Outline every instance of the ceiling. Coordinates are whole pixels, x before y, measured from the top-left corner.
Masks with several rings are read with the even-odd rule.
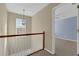
[[[23,15],[23,9],[25,9],[24,15],[28,16],[32,16],[37,13],[37,12],[49,4],[47,3],[7,3],[6,6],[9,12],[11,12]]]

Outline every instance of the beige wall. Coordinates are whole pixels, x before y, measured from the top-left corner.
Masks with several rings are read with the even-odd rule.
[[[30,25],[26,27],[30,28],[30,30],[28,29],[27,28],[27,32],[31,32],[31,26],[32,25],[32,32],[41,32],[45,31],[46,33],[45,48],[51,51],[54,50],[54,45],[53,47],[52,42],[55,40],[53,39],[52,38],[52,15],[53,17],[54,16],[54,12],[53,10],[53,15],[52,14],[52,8],[58,4],[50,4],[41,10],[36,14],[32,17],[32,24],[31,23],[31,21],[27,22],[30,23],[27,25]],[[16,17],[21,17],[21,15],[17,15],[13,13],[8,13],[8,19],[7,16],[7,11],[5,7],[5,5],[1,4],[0,5],[0,23],[1,21],[0,26],[1,29],[0,30],[0,35],[7,34],[17,34],[15,33],[16,31],[15,27],[16,29],[15,24],[16,26],[15,21]],[[7,54],[13,53],[17,51],[17,46],[15,49],[15,42],[17,42],[17,40],[8,40],[8,48],[7,52],[10,52]],[[34,36],[32,40],[30,43],[32,42],[32,46],[35,50],[37,48],[38,50],[39,46],[39,44],[41,49],[42,48],[40,44],[42,44],[41,42],[43,41],[39,39],[43,38],[41,37],[37,38],[39,37],[35,38]],[[4,53],[6,52],[6,48],[5,50],[3,49],[7,47],[7,39],[5,39],[5,41],[1,39],[0,40],[0,44],[1,42],[0,46],[1,50],[0,48],[0,55],[4,55]],[[31,20],[31,17],[26,17],[26,18]],[[13,49],[15,51],[10,51],[9,49]],[[18,46],[22,45],[20,44],[16,45]],[[38,38],[39,40],[36,39]]]
[[[55,49],[54,43],[54,39],[52,39],[52,31],[53,33],[52,28],[52,19],[55,19],[51,17],[54,17],[54,9],[52,12],[52,8],[56,6],[57,5],[59,4],[54,3],[56,4],[50,4],[41,10],[32,17],[32,32],[41,32],[45,31],[45,36],[46,34],[45,39],[46,37],[45,42],[45,48],[51,51],[53,51],[54,54],[54,47]],[[42,40],[41,42],[40,40],[36,42],[40,43],[38,42],[40,42],[41,45]],[[35,41],[33,39],[35,38],[33,38],[32,41]],[[38,46],[39,46],[39,45],[35,45]],[[41,39],[40,37],[39,39]],[[33,43],[32,42],[32,44],[33,44]],[[53,43],[53,44],[52,45],[52,43]],[[35,47],[35,46],[34,45],[34,47]]]
[[[23,36],[23,40],[21,36],[20,38],[22,39],[16,39],[15,37],[11,38],[8,38],[8,53],[9,55],[17,53],[27,49],[30,49],[31,47],[31,36],[26,37],[24,38]],[[15,14],[15,13],[8,12],[8,27],[7,28],[8,32],[7,30],[8,34],[12,35],[10,34],[16,34],[16,18],[22,18],[22,15]],[[26,33],[31,33],[31,17],[27,16],[25,16],[26,21],[27,19],[26,29]],[[18,38],[19,38],[19,37],[18,36]]]
[[[7,10],[4,4],[0,4],[0,35],[4,35],[7,34]],[[6,51],[6,43],[7,45],[6,41],[7,43],[7,38],[3,39],[5,38],[0,38],[0,55],[5,55]]]

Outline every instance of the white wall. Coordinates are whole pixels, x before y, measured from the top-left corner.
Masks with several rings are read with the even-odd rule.
[[[4,4],[0,4],[0,35],[4,35],[7,34],[7,10]],[[3,39],[5,38],[0,38],[0,55],[5,55],[6,53],[7,42],[7,38]]]
[[[77,17],[77,13],[76,10],[77,10],[77,6],[74,4],[73,6],[72,3],[64,3],[59,5],[55,7],[55,20],[58,23],[58,27],[55,27],[57,30],[56,31],[58,33],[58,36],[59,34],[62,34],[60,35],[60,38],[67,39],[67,40],[69,39],[73,41],[76,40],[77,37],[71,37],[71,36],[76,36],[76,30],[77,28],[76,28],[76,20],[78,19],[76,17]],[[68,31],[73,31],[73,33],[71,32],[70,33]],[[74,29],[72,29],[74,25],[75,26]],[[68,29],[66,29],[67,27]],[[68,25],[69,25],[69,28]],[[71,22],[69,23],[69,22]],[[70,27],[72,27],[70,28]],[[75,35],[74,34],[75,33]],[[66,36],[65,35],[66,34]],[[71,34],[73,34],[71,35]],[[65,38],[65,37],[67,37]],[[68,20],[68,21],[67,20]],[[56,23],[55,23],[56,24]],[[61,25],[61,26],[60,26]],[[64,27],[65,26],[65,27]],[[59,33],[58,32],[59,32]],[[68,33],[67,32],[68,32]],[[69,33],[69,34],[68,33]],[[57,35],[57,34],[56,34]],[[67,35],[68,35],[68,36]],[[70,36],[70,37],[69,37]],[[75,38],[75,39],[74,38]]]
[[[61,4],[55,7],[55,20],[63,20],[63,19],[75,16],[77,16],[77,11],[76,13],[77,7],[76,5],[72,5],[71,3],[63,3],[65,4]]]
[[[61,4],[54,8],[56,9],[55,12],[55,21],[63,21],[65,19],[79,15],[76,13],[78,13],[77,8],[77,4],[71,5],[73,4],[66,3],[65,4]],[[77,38],[77,54],[79,54],[79,46],[78,42],[79,40]],[[76,29],[77,29],[77,28],[76,27]],[[60,38],[61,38],[61,37],[60,36]],[[68,38],[68,40],[69,40],[69,39]]]
[[[55,21],[55,37],[66,40],[73,41],[77,41],[77,31],[76,33],[77,25],[77,16],[73,16],[73,17],[66,18],[63,20],[61,20]]]

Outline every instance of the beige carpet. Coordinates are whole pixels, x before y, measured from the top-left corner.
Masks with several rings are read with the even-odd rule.
[[[56,55],[59,56],[76,56],[77,54],[77,42],[70,41],[61,39],[57,39],[57,37],[55,42],[56,50]]]
[[[38,52],[31,55],[32,56],[76,56],[77,55],[76,51],[77,53],[77,43],[72,41],[65,40],[61,39],[57,39],[56,37],[55,45],[56,49],[55,52],[56,50],[56,55],[53,55],[48,52],[44,50],[42,50]]]
[[[35,53],[29,56],[53,56],[53,55],[46,51],[45,50],[41,50],[41,51]]]

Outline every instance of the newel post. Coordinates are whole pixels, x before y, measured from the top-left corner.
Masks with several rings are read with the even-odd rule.
[[[43,32],[43,51],[45,47],[45,32]]]

